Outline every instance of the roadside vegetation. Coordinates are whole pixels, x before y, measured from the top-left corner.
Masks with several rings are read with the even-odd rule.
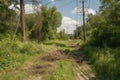
[[[15,5],[20,4],[17,0],[1,0],[0,3],[0,80],[80,80],[81,76],[85,77],[85,75],[90,79],[92,78],[98,80],[120,80],[120,44],[120,1],[118,0],[110,0],[112,1],[104,0],[100,0],[101,3],[100,10],[96,15],[88,14],[88,17],[86,22],[87,30],[87,41],[85,42],[83,41],[83,37],[82,26],[78,27],[75,31],[74,35],[72,34],[66,34],[64,29],[63,31],[57,32],[57,28],[61,25],[62,20],[62,16],[60,12],[58,12],[56,7],[54,6],[49,8],[43,5],[41,8],[42,12],[39,16],[36,16],[36,13],[25,14],[24,16],[26,21],[26,26],[24,30],[26,39],[22,40],[23,41],[22,43],[20,39],[24,36],[20,33],[24,31],[22,31],[20,23],[20,15],[14,10],[12,9],[14,8],[19,10],[17,6]],[[14,7],[10,8],[11,5],[14,5]],[[19,1],[23,1],[25,0],[21,0]]]
[[[73,62],[68,61],[64,60],[59,60],[61,61],[57,61],[55,65],[52,69],[52,71],[48,74],[46,75],[48,76],[44,76],[46,77],[42,79],[45,80],[75,80],[76,78],[76,73],[74,69]],[[69,67],[69,68],[68,69],[68,67]]]
[[[76,79],[76,75],[78,71],[75,70],[76,67],[78,67],[78,64],[76,64],[75,60],[69,57],[70,56],[65,54],[67,53],[64,53],[64,49],[65,51],[66,49],[70,51],[74,50],[75,49],[70,47],[72,40],[67,41],[59,40],[59,43],[57,40],[53,40],[51,41],[47,41],[41,44],[39,44],[35,42],[28,42],[24,43],[24,44],[18,41],[17,41],[13,44],[7,43],[4,41],[5,42],[1,44],[7,45],[9,44],[11,46],[7,46],[5,50],[4,49],[4,53],[6,53],[6,55],[1,53],[1,60],[0,65],[1,63],[0,70],[0,80],[16,80],[20,79],[25,80],[36,80],[40,79],[45,80],[71,80]],[[8,40],[7,41],[8,43]],[[2,47],[1,48],[2,50]]]
[[[10,42],[12,41],[8,39],[6,39],[0,42],[0,71],[3,70],[15,68],[15,66],[20,65],[21,65],[21,63],[25,62],[27,58],[28,59],[30,57],[35,56],[33,55],[41,54],[43,52],[42,48],[43,47],[35,42],[28,42],[24,43],[24,44],[19,41]]]
[[[101,0],[101,3],[100,12],[99,12],[95,15],[88,15],[87,24],[86,22],[87,30],[87,40],[88,40],[82,47],[83,50],[86,55],[87,55],[89,63],[92,65],[93,65],[93,69],[95,72],[96,76],[98,80],[119,80],[120,78],[118,75],[120,75],[120,64],[119,60],[120,54],[120,22],[120,11],[119,13],[120,8],[117,6],[120,6],[120,4],[118,0],[114,0],[110,2],[109,2],[106,0]],[[82,32],[81,34],[82,28],[80,27],[78,28],[79,38],[83,39],[82,38]]]

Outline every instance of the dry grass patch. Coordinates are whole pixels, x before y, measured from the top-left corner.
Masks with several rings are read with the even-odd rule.
[[[66,58],[68,57],[62,53],[60,52],[62,51],[56,51],[54,52],[50,52],[40,57],[40,60],[45,61],[53,62],[57,60],[67,59]]]

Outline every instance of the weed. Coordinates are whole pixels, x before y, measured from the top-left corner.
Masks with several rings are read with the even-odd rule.
[[[49,73],[51,74],[48,73],[46,78],[46,76],[42,78],[44,79],[42,80],[75,80],[76,74],[74,70],[74,68],[72,64],[73,63],[68,61],[62,60],[60,60],[56,62],[56,66],[52,69],[54,70]]]

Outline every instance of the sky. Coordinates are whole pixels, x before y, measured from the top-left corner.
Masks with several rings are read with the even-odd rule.
[[[76,28],[76,25],[82,25],[82,16],[81,12],[80,14],[75,13],[78,11],[79,8],[79,12],[80,11],[82,7],[82,3],[80,2],[83,0],[38,0],[39,2],[42,1],[43,6],[44,5],[48,5],[46,6],[49,7],[56,6],[58,12],[59,11],[62,15],[63,19],[62,20],[62,25],[58,28],[58,32],[63,29],[64,29],[66,33],[70,34],[74,34],[73,33]],[[100,4],[99,0],[85,0],[85,7],[87,12],[86,13],[86,14],[91,13],[91,14],[95,15],[98,10],[99,12],[99,8]],[[30,13],[33,12],[32,5],[30,3],[26,3],[25,7],[26,13]],[[25,0],[26,2],[31,0]],[[86,17],[87,19],[87,14]]]
[[[54,2],[50,4],[49,3],[48,7],[53,6],[53,5],[56,6],[58,11],[61,12],[63,17],[62,24],[58,29],[59,32],[60,30],[64,29],[66,33],[71,34],[73,34],[75,29],[76,29],[77,26],[75,25],[82,25],[82,14],[80,13],[81,14],[76,14],[77,8],[81,9],[82,7],[82,5],[81,0],[50,0]],[[99,0],[85,0],[85,8],[89,9],[88,10],[87,14],[88,13],[92,13],[91,14],[95,15],[98,10],[99,12],[99,8],[100,4]],[[87,18],[87,15],[86,16]]]
[[[73,17],[72,11],[78,6],[79,8],[83,7],[80,5],[82,5],[81,0],[55,0],[54,4],[57,8],[59,12],[60,11],[61,12],[63,16],[72,17]],[[96,11],[100,10],[99,9],[99,3],[100,5],[99,0],[85,0],[85,7],[88,8],[88,7]]]

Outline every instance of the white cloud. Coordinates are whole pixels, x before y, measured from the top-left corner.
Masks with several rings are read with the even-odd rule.
[[[73,14],[79,13],[77,14],[81,14],[83,11],[82,10],[84,9],[80,8],[77,7],[73,9],[75,10],[72,11]],[[95,15],[96,13],[96,11],[92,9],[88,8],[90,9],[85,8],[85,11],[86,13]]]
[[[76,29],[76,25],[79,23],[77,21],[72,19],[72,18],[64,16],[63,15],[62,24],[58,29],[58,32],[62,30],[65,30],[65,33],[69,34],[73,34],[75,29]]]
[[[32,13],[36,12],[35,11],[32,4],[25,4],[25,13],[27,14]],[[18,12],[19,12],[20,7],[20,5],[17,5],[17,6],[19,9],[15,8],[14,5],[10,5],[12,6],[9,6],[9,8],[14,10]],[[39,7],[40,9],[41,5],[40,3],[38,7]]]
[[[92,9],[88,9],[88,12],[86,13],[91,14],[95,15],[96,13],[96,11]]]
[[[51,0],[53,2],[56,0]]]
[[[33,13],[34,11],[32,4],[26,4],[25,7],[25,13]]]

